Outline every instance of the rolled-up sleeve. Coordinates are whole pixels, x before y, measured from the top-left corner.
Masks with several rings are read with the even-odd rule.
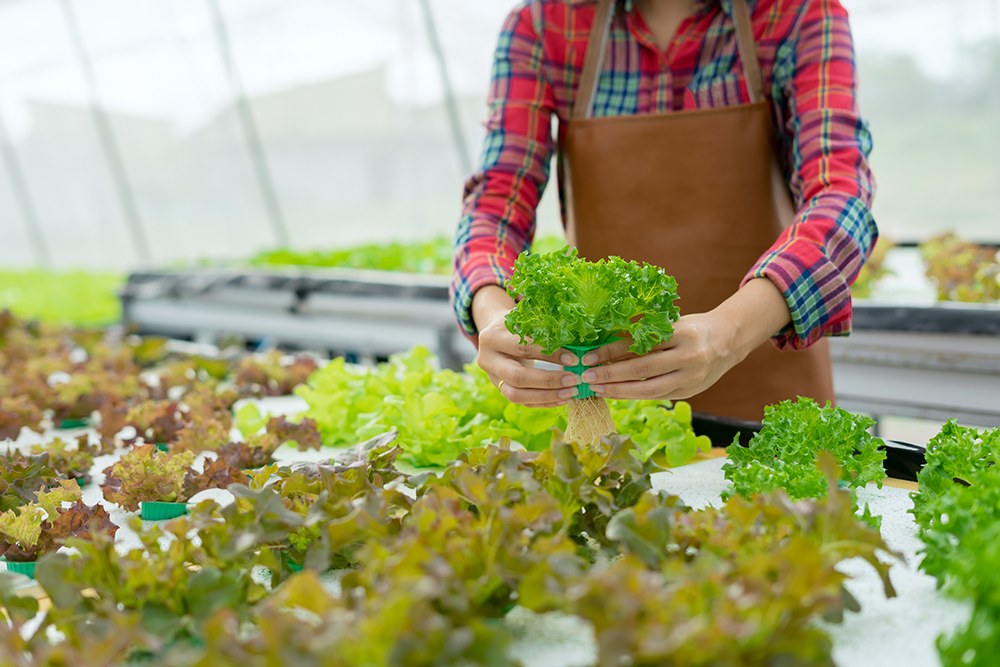
[[[796,39],[791,41],[786,59],[775,63],[774,81],[785,102],[785,121],[791,189],[797,203],[798,217],[747,275],[745,280],[766,276],[782,291],[792,314],[792,323],[772,340],[779,349],[803,349],[824,337],[850,334],[852,313],[850,288],[879,235],[871,210],[875,184],[867,161],[873,144],[867,124],[859,116],[854,51],[846,10],[835,0],[812,0],[806,3]]]
[[[551,126],[554,104],[552,87],[546,76],[540,19],[528,6],[520,6],[511,13],[503,27],[494,60],[486,137],[478,171],[467,181],[462,214],[454,240],[453,276],[450,295],[459,324],[468,336],[474,336],[478,333],[470,311],[475,292],[486,285],[503,285],[512,273],[517,256],[530,246],[535,231],[536,209],[549,178],[550,164],[554,149]]]

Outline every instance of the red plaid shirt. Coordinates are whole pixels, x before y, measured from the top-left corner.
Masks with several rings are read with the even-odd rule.
[[[826,335],[847,335],[851,326],[850,288],[878,236],[870,210],[875,184],[867,162],[872,138],[858,111],[853,47],[847,14],[838,0],[748,0],[768,98],[775,111],[784,170],[799,213],[796,221],[746,275],[771,279],[784,293],[794,322],[774,338],[779,348],[802,349]],[[510,14],[501,33],[494,64],[486,136],[479,171],[467,182],[463,213],[456,235],[452,300],[461,327],[471,336],[477,332],[469,311],[474,293],[485,285],[503,285],[518,255],[530,246],[534,234],[536,208],[549,179],[555,145],[551,118],[567,121],[580,77],[597,0],[526,0]],[[750,102],[737,48],[730,0],[699,0],[695,13],[682,24],[665,54],[657,49],[650,31],[630,0],[624,0],[625,9],[613,23],[605,65],[598,82],[594,118],[726,106]]]

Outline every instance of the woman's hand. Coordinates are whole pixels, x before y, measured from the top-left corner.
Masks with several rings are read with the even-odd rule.
[[[506,315],[516,304],[501,287],[489,286],[478,290],[473,301],[472,310],[473,318],[479,330],[479,346],[478,363],[505,397],[515,403],[533,407],[553,407],[565,405],[578,393],[577,385],[582,383],[580,376],[569,372],[538,369],[534,368],[534,360],[545,361],[559,365],[576,365],[576,356],[567,350],[559,350],[553,355],[543,355],[538,345],[522,345],[518,336],[511,334],[506,328],[504,320]]]
[[[781,292],[767,279],[756,279],[750,281],[736,294],[711,312],[684,316],[676,323],[673,338],[640,358],[627,350],[632,340],[626,339],[607,345],[584,356],[582,363],[589,366],[604,365],[587,370],[582,377],[599,396],[618,399],[677,400],[689,398],[706,390],[748,355],[791,321],[790,313]]]

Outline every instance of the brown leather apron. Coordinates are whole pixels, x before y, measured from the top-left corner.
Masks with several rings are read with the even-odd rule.
[[[612,255],[662,266],[677,279],[682,315],[710,311],[737,291],[744,276],[794,219],[794,209],[774,155],[769,105],[763,93],[763,80],[755,46],[749,11],[745,0],[733,1],[739,49],[753,103],[725,108],[606,118],[591,118],[597,78],[603,64],[609,30],[618,3],[613,0],[599,0],[574,108],[562,142],[562,183],[568,237],[584,257],[594,260]],[[801,396],[834,401],[829,349],[825,339],[804,351],[779,352],[768,341],[708,390],[690,400],[695,411],[759,421],[766,405]]]

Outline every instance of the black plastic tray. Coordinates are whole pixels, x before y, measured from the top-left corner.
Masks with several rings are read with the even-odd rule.
[[[856,331],[892,331],[962,335],[1000,335],[1000,307],[993,305],[981,305],[954,303],[943,303],[932,306],[908,306],[867,302],[857,299],[854,303],[852,326]]]
[[[696,434],[710,437],[714,447],[727,447],[738,437],[741,445],[747,446],[754,434],[760,431],[762,427],[761,423],[736,419],[703,413],[694,412],[692,425]],[[884,439],[887,457],[883,464],[888,477],[908,481],[916,481],[916,476],[925,464],[925,448],[914,444]]]

